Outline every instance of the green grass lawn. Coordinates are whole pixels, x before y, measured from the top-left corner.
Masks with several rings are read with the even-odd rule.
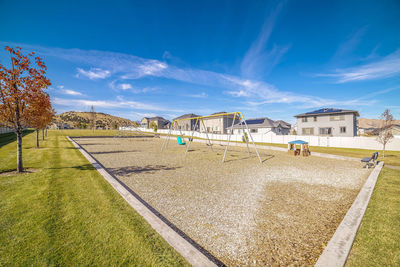
[[[387,168],[384,167],[379,177],[368,207],[357,235],[347,262],[347,266],[400,266],[400,171]]]
[[[63,135],[87,135],[89,131],[49,131],[46,141],[40,143],[41,149],[35,149],[35,134],[28,134],[23,139],[23,153],[24,167],[37,170],[37,172],[11,176],[0,176],[0,266],[41,265],[100,265],[173,266],[189,264],[155,232],[119,195],[73,146]],[[0,135],[0,172],[16,168],[16,141],[10,140],[11,134]],[[95,131],[94,135],[107,135],[112,132]]]

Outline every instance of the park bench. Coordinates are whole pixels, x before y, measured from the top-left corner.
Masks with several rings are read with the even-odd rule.
[[[368,168],[373,167],[379,155],[379,153],[378,152],[374,152],[371,157],[366,157],[362,159],[361,158],[361,162],[365,163],[365,164],[364,168]]]

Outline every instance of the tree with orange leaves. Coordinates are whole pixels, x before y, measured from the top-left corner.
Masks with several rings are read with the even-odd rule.
[[[43,93],[46,88],[51,85],[50,80],[45,76],[47,68],[40,57],[34,56],[33,52],[26,55],[22,54],[20,46],[15,49],[6,46],[5,50],[10,53],[11,63],[8,67],[0,64],[0,123],[14,130],[17,137],[17,172],[23,172],[22,149],[22,133],[24,128],[28,127],[37,115],[34,110],[36,98],[40,93]]]
[[[52,109],[49,95],[45,92],[39,91],[32,97],[32,103],[30,107],[32,111],[30,121],[30,126],[36,128],[36,140],[37,148],[39,148],[39,130],[45,128],[52,121],[55,114],[54,110]]]

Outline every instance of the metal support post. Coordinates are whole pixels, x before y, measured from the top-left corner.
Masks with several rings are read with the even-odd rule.
[[[222,161],[223,163],[225,160],[226,155],[230,142],[231,136],[233,131],[233,127],[235,122],[235,120],[237,113],[234,114],[234,115],[232,124],[230,134],[228,138],[228,142],[226,147],[225,150],[224,155]]]
[[[252,135],[251,135],[247,124],[245,120],[244,120],[246,127],[250,137],[255,149],[257,155],[260,162],[261,164],[262,162],[262,161],[260,157],[259,153],[254,142]],[[244,116],[243,117],[244,119]]]

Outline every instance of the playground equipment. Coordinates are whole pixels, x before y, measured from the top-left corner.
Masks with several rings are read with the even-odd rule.
[[[168,147],[168,145],[172,130],[178,129],[181,135],[177,137],[178,143],[186,146],[185,158],[189,150],[190,145],[193,140],[194,132],[198,130],[201,134],[200,122],[205,130],[205,133],[207,138],[206,145],[210,147],[211,151],[213,151],[212,145],[213,145],[209,137],[205,126],[204,119],[214,117],[224,116],[228,116],[233,115],[233,119],[232,123],[228,137],[227,145],[226,145],[222,162],[226,161],[225,160],[228,149],[233,131],[233,127],[235,123],[236,118],[238,118],[243,131],[244,133],[244,127],[246,127],[248,136],[249,136],[255,150],[260,163],[262,163],[259,153],[255,144],[252,136],[242,113],[240,112],[233,112],[229,113],[222,113],[205,116],[193,117],[185,118],[181,119],[173,120],[169,128],[168,134],[162,146],[161,151]],[[185,120],[195,121],[194,126],[190,129],[191,133],[187,144],[183,141],[183,137],[182,130],[178,126],[178,122]],[[248,152],[249,157],[250,155],[250,151],[248,142],[248,138],[243,138],[245,139]]]
[[[309,147],[308,142],[301,140],[296,140],[288,142],[288,152],[289,154],[293,154],[294,156],[299,155],[305,156],[309,156],[311,153],[309,149]],[[296,145],[300,145],[300,148],[296,148]]]
[[[177,140],[179,145],[186,145],[186,142],[183,142],[180,135],[179,137],[178,135]]]

